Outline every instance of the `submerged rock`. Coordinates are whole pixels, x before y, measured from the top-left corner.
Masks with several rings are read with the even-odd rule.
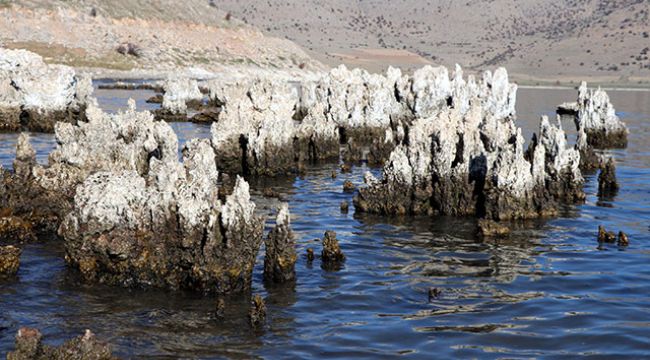
[[[266,321],[266,311],[267,313],[266,306],[264,300],[260,295],[256,294],[252,298],[248,316],[250,325],[254,328],[258,328],[262,326]]]
[[[288,203],[283,203],[280,208],[276,220],[276,225],[271,231],[266,239],[266,251],[264,263],[264,279],[270,282],[279,283],[289,282],[295,279],[295,264],[297,260],[297,256],[295,246],[294,236],[290,226],[290,217]]]
[[[486,237],[505,236],[509,235],[511,231],[510,228],[497,222],[493,220],[485,219],[480,219],[478,222],[479,235]]]
[[[19,217],[10,215],[0,217],[0,244],[20,244],[33,241],[37,238],[31,223],[30,223]]]
[[[347,180],[346,180],[343,185],[343,191],[346,192],[354,192],[356,188],[354,184],[351,181]]]
[[[345,256],[341,250],[338,240],[336,238],[336,232],[327,230],[329,231],[326,231],[322,242],[323,248],[321,255],[322,267],[326,269],[338,269],[341,265],[345,259]]]
[[[341,201],[340,207],[341,213],[345,213],[347,214],[349,210],[349,205],[348,201],[343,201],[342,203]]]
[[[521,131],[515,124],[514,101],[516,97],[516,85],[509,83],[506,71],[500,68],[494,74],[486,72],[478,85],[471,77],[466,83],[457,72],[448,88],[443,75],[437,75],[435,82],[442,84],[440,93],[430,92],[425,105],[420,103],[418,112],[427,116],[414,118],[404,131],[409,135],[394,150],[384,168],[382,181],[368,173],[364,178],[366,185],[354,199],[356,210],[384,214],[419,214],[476,215],[495,220],[529,218],[555,214],[557,202],[574,202],[584,200],[583,181],[579,168],[579,151],[567,147],[565,135],[558,120],[554,126],[544,116],[541,121],[539,137],[535,136],[528,151],[524,152]]]
[[[113,356],[109,345],[98,340],[90,330],[86,330],[83,335],[68,341],[58,347],[49,346],[42,343],[42,335],[39,330],[28,328],[21,328],[18,332],[15,339],[15,350],[7,354],[7,360],[57,360],[80,359],[107,360],[118,359]]]
[[[90,78],[78,76],[72,68],[62,65],[45,64],[41,56],[25,50],[13,50],[0,48],[0,131],[14,131],[26,130],[42,132],[53,132],[55,123],[62,122],[75,123],[85,118],[85,108],[93,90]]]
[[[20,264],[20,256],[22,252],[20,248],[10,245],[6,246],[0,246],[0,275],[15,275],[18,271]]]
[[[579,132],[584,131],[586,135],[586,141],[589,146],[602,149],[607,148],[625,148],[627,145],[627,136],[629,131],[623,122],[617,116],[614,108],[609,99],[607,93],[599,88],[596,90],[588,89],[586,83],[583,81],[579,89],[577,108],[577,114],[575,118],[576,126]]]
[[[604,226],[600,225],[599,224],[598,231],[598,240],[599,242],[612,243],[616,241],[616,236],[614,232],[608,231],[606,230]]]
[[[601,169],[598,178],[598,197],[610,197],[615,196],[619,189],[619,186],[616,177],[616,168],[615,163],[613,158],[610,158],[607,162]]]

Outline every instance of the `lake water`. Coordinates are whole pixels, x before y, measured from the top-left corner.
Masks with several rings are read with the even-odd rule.
[[[303,178],[252,181],[252,190],[260,211],[273,214],[277,201],[262,198],[262,189],[269,187],[282,194],[289,203],[300,256],[296,268],[298,280],[294,286],[265,287],[262,281],[262,256],[258,258],[253,291],[266,299],[269,319],[263,331],[252,332],[247,325],[247,295],[228,297],[226,319],[214,318],[215,299],[185,292],[144,291],[80,284],[74,273],[65,268],[62,243],[53,240],[25,245],[17,280],[0,282],[0,355],[12,349],[17,328],[24,326],[40,328],[48,344],[58,344],[89,329],[112,344],[116,355],[127,358],[425,358],[573,358],[586,355],[604,358],[641,358],[650,356],[650,136],[650,92],[609,91],[612,101],[630,130],[629,149],[611,151],[618,161],[617,176],[622,189],[614,199],[598,200],[596,175],[586,174],[586,204],[565,208],[561,217],[514,224],[515,231],[508,240],[482,241],[475,236],[476,221],[469,218],[413,218],[399,219],[355,214],[352,205],[349,214],[341,214],[338,204],[353,197],[341,190],[345,179],[361,185],[364,166],[332,179],[330,175],[337,165],[312,167]],[[528,139],[537,126],[540,114],[553,114],[557,104],[575,99],[577,91],[521,89],[518,94],[518,117]],[[335,230],[348,260],[339,272],[322,271],[318,258],[310,265],[304,255],[309,246],[319,254],[324,230]],[[136,96],[141,109],[152,92],[99,91],[101,106],[112,111],[125,105],[127,96]],[[631,246],[599,245],[596,238],[598,224],[628,233]],[[186,124],[172,124],[182,141],[190,137],[209,136],[209,127]],[[0,159],[4,167],[11,167],[15,135],[1,135]],[[51,134],[32,138],[42,162],[53,145]],[[442,293],[429,302],[428,290],[435,287]]]

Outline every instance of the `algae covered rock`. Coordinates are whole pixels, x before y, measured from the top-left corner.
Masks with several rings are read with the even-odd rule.
[[[22,252],[20,248],[10,245],[6,246],[0,246],[0,275],[15,275],[18,271],[20,264],[20,256]]]
[[[145,177],[132,170],[117,172],[98,172],[88,177],[77,189],[72,209],[58,231],[65,241],[67,263],[78,269],[85,280],[132,287],[156,287],[174,289],[186,288],[206,292],[225,293],[241,291],[250,288],[253,267],[262,239],[264,219],[254,215],[255,205],[250,200],[248,184],[238,177],[232,193],[222,205],[218,199],[217,174],[214,153],[208,141],[195,140],[183,151],[184,160],[181,164],[177,160],[165,162],[152,157],[150,171]]]
[[[295,264],[297,260],[297,256],[293,231],[291,230],[289,209],[287,203],[283,203],[280,207],[276,219],[276,224],[267,237],[265,243],[266,251],[264,263],[264,279],[270,282],[281,283],[295,280]]]

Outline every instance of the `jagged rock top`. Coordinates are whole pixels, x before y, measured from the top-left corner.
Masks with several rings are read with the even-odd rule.
[[[628,131],[625,125],[616,114],[615,110],[606,92],[599,88],[595,90],[587,88],[587,82],[582,82],[579,90],[577,107],[578,111],[576,122],[577,127],[586,131],[601,131],[606,133],[619,132],[627,132]]]
[[[255,205],[250,199],[249,186],[247,182],[241,177],[237,176],[236,182],[234,188],[233,193],[226,198],[225,204],[221,207],[222,223],[225,227],[236,229],[241,225],[240,222],[243,221],[246,223],[251,221],[254,217]]]
[[[113,114],[108,114],[99,109],[96,104],[90,102],[87,112],[87,122],[81,122],[76,125],[65,123],[57,123],[55,127],[55,137],[57,141],[57,147],[50,155],[50,163],[60,163],[88,170],[135,170],[142,174],[147,172],[149,158],[151,156],[165,160],[177,160],[178,140],[173,130],[166,122],[156,122],[150,112],[137,112],[135,108],[135,101],[129,99],[129,110]]]
[[[40,112],[49,111],[60,111],[72,107],[78,108],[87,102],[93,90],[90,78],[77,76],[72,68],[62,65],[51,65],[44,63],[41,56],[25,50],[12,50],[0,48],[0,107],[22,107],[29,110],[35,110]]]

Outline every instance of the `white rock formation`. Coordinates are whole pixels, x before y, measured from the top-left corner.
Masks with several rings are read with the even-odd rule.
[[[90,103],[87,110],[87,122],[81,122],[76,125],[65,123],[57,123],[55,127],[56,149],[49,155],[49,166],[45,167],[38,165],[33,168],[34,181],[44,188],[53,191],[73,188],[92,173],[102,171],[135,171],[141,175],[149,173],[149,159],[155,157],[164,162],[177,161],[178,155],[178,140],[171,127],[164,122],[156,122],[150,112],[136,112],[135,101],[129,100],[129,110],[115,114],[106,114],[94,104]]]
[[[627,143],[628,130],[624,123],[618,117],[607,93],[599,88],[595,90],[587,88],[587,83],[583,81],[579,89],[576,120],[575,120],[578,131],[584,131],[587,135],[587,142],[591,145],[599,148],[618,147],[625,147]]]
[[[42,112],[67,110],[70,106],[78,107],[86,103],[92,92],[92,85],[89,78],[76,76],[75,72],[72,68],[61,65],[49,65],[44,63],[42,57],[38,55],[25,50],[12,50],[0,48],[0,107],[10,108],[15,107],[23,107],[27,109]]]
[[[477,85],[473,79],[463,80],[461,68],[457,67],[453,80],[449,80],[446,70],[429,67],[415,73],[409,81],[411,90],[403,97],[416,116],[408,125],[408,142],[403,142],[395,148],[384,168],[384,178],[380,181],[371,176],[366,177],[367,187],[361,190],[355,201],[358,210],[385,213],[438,213],[454,215],[479,214],[494,218],[524,218],[538,216],[544,211],[543,206],[553,207],[552,197],[574,200],[580,200],[582,178],[578,167],[580,159],[578,151],[567,147],[565,135],[560,126],[551,125],[545,117],[541,121],[539,146],[532,148],[530,160],[524,151],[521,130],[515,126],[516,85],[509,83],[505,69],[499,69],[493,74],[486,72],[481,83]],[[543,194],[547,189],[551,192],[549,204]]]
[[[103,162],[109,167],[90,175],[77,187],[72,209],[63,222],[59,232],[65,239],[68,263],[80,270],[85,279],[127,286],[150,286],[176,289],[187,288],[223,293],[246,290],[250,287],[253,265],[262,240],[264,219],[255,215],[255,205],[250,199],[248,184],[238,176],[233,192],[222,205],[218,198],[218,175],[214,151],[209,140],[191,140],[183,150],[184,162],[178,162],[175,150],[173,160],[166,151],[170,143],[178,144],[173,132],[162,142],[156,142],[156,131],[152,135],[152,139],[140,141],[137,126],[133,126],[132,141],[148,149],[151,144],[162,145],[161,156],[148,156],[147,172],[140,172],[132,166],[135,162]],[[105,137],[109,138],[115,134],[105,129]],[[132,157],[137,158],[140,154],[133,150]],[[137,113],[125,114],[137,118]]]
[[[162,108],[173,114],[185,114],[187,111],[187,102],[194,101],[202,101],[203,95],[200,91],[196,80],[185,77],[175,76],[170,76],[163,84],[164,93],[163,97]]]

